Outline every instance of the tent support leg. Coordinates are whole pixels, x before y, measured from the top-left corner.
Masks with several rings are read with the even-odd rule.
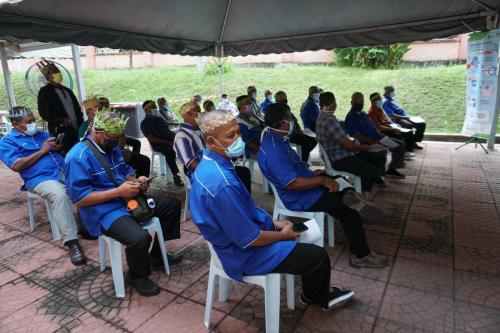
[[[83,102],[86,98],[84,83],[81,63],[80,58],[80,54],[78,45],[72,44],[71,43],[71,48],[72,52],[74,68],[75,72],[77,87],[78,92],[78,96],[80,100],[80,102]]]
[[[15,94],[14,91],[13,87],[10,73],[8,65],[7,56],[4,44],[0,44],[0,57],[2,68],[5,84],[5,85],[7,92],[10,108],[16,106]]]

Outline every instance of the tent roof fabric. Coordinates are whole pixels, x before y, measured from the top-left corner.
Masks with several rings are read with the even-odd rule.
[[[19,3],[0,6],[0,31],[2,35],[47,42],[67,43],[185,55],[216,55],[216,46],[223,46],[224,54],[234,56],[325,49],[366,45],[377,45],[445,37],[474,30],[486,30],[486,17],[495,15],[500,7],[500,0],[357,0],[353,1],[337,0],[319,0],[315,1],[297,0],[256,0],[252,1],[234,0],[147,0],[63,0],[25,0]]]

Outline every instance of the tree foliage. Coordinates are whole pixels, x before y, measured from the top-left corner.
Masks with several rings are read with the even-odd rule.
[[[334,52],[336,59],[338,65],[345,66],[363,68],[377,68],[394,69],[400,66],[404,56],[410,49],[409,43],[401,43],[397,44],[380,46],[366,46],[354,48],[350,48],[334,49]]]

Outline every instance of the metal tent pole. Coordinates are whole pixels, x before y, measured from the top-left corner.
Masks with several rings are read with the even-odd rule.
[[[8,65],[6,50],[4,45],[0,43],[0,57],[5,84],[6,89],[9,102],[10,108],[16,106],[16,101],[10,73]]]
[[[74,44],[71,44],[71,48],[72,52],[74,68],[75,70],[76,79],[78,94],[81,103],[82,102],[86,99],[86,97],[84,83],[81,64],[80,57],[79,46]]]
[[[497,78],[496,99],[495,106],[496,108],[493,115],[492,125],[490,133],[490,137],[487,143],[487,148],[490,150],[494,150],[494,146],[496,138],[496,133],[498,121],[500,106],[500,78],[498,66],[500,65],[499,61],[498,63],[497,61]],[[499,14],[497,13],[495,16],[496,28],[498,28],[498,23],[499,25],[498,18]]]

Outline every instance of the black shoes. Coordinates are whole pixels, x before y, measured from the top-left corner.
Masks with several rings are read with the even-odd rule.
[[[132,285],[139,294],[147,297],[156,295],[160,293],[161,291],[160,287],[153,281],[147,277],[141,277],[143,278],[131,279],[130,280]]]
[[[87,259],[79,242],[77,241],[75,242],[71,242],[73,243],[66,245],[68,246],[70,259],[73,265],[77,266],[86,264],[87,260]]]
[[[389,177],[404,179],[406,176],[403,174],[399,172],[394,168],[389,168],[386,174]]]
[[[418,144],[415,143],[414,145],[414,149],[421,150],[425,149],[423,147],[418,145]]]
[[[181,254],[173,254],[167,253],[167,257],[169,266],[174,266],[179,264],[182,262],[183,258]],[[156,268],[160,268],[164,267],[163,259],[160,255],[160,257],[154,257],[150,256],[150,259],[149,257],[151,267]]]
[[[175,175],[173,176],[174,182],[174,184],[177,186],[184,186],[184,183],[182,181],[180,176],[179,175]]]
[[[338,307],[344,304],[348,301],[354,296],[354,292],[350,290],[345,290],[340,287],[334,286],[331,291],[329,295],[329,300],[327,306],[322,306],[322,309],[325,311]],[[299,297],[299,301],[303,304],[308,305],[312,304],[312,302],[306,298],[302,293]]]

